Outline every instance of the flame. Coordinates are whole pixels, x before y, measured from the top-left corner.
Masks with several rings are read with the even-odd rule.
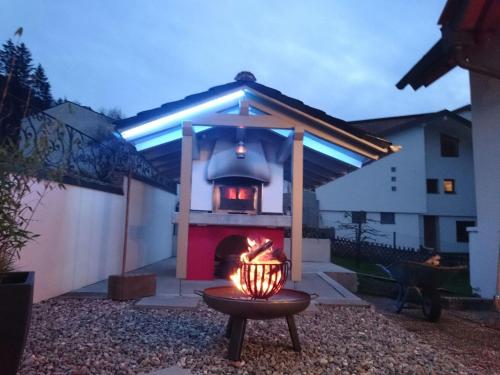
[[[227,199],[233,200],[237,199],[237,188],[235,187],[227,187],[225,190],[224,198]]]
[[[249,281],[253,286],[254,282],[258,290],[266,291],[275,284],[279,283],[284,276],[281,271],[271,273],[271,266],[259,267],[253,266],[251,265],[266,264],[281,264],[282,261],[273,256],[273,246],[262,252],[250,261],[248,255],[251,252],[269,240],[265,238],[259,241],[247,238],[248,251],[241,254],[240,258],[240,262],[249,265]],[[252,296],[251,292],[246,284],[245,280],[242,276],[242,269],[241,265],[230,277],[234,285],[242,292],[247,295]]]

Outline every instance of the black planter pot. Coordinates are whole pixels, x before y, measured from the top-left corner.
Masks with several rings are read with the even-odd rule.
[[[33,299],[34,272],[13,272],[9,273],[0,274],[0,373],[3,375],[15,375],[19,366],[29,329]]]

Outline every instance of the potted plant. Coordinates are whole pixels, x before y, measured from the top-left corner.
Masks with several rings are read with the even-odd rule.
[[[30,231],[29,227],[35,213],[46,193],[54,187],[54,183],[49,181],[57,180],[58,172],[54,170],[47,171],[43,166],[43,150],[49,152],[47,147],[43,146],[43,141],[39,142],[37,151],[28,156],[23,153],[17,143],[11,140],[4,140],[0,145],[0,299],[0,361],[2,374],[15,374],[20,362],[29,328],[33,298],[34,272],[14,272],[15,262],[19,259],[21,250],[25,247],[27,243],[35,239],[38,235]]]

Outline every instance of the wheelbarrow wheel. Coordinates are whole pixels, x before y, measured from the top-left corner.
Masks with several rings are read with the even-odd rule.
[[[440,297],[439,293],[435,290],[425,290],[424,288],[422,295],[422,306],[423,314],[426,319],[431,322],[436,322],[440,319],[441,313],[441,304]]]

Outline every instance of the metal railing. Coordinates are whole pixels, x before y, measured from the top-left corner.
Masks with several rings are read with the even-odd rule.
[[[110,133],[104,140],[100,141],[92,137],[44,112],[36,112],[21,120],[19,142],[20,149],[25,156],[32,156],[35,152],[42,157],[44,166],[48,168],[64,170],[65,182],[78,185],[119,192],[123,190],[123,177],[129,173],[147,183],[152,183],[171,192],[175,192],[176,184],[162,177],[150,163],[129,144],[118,136]]]

